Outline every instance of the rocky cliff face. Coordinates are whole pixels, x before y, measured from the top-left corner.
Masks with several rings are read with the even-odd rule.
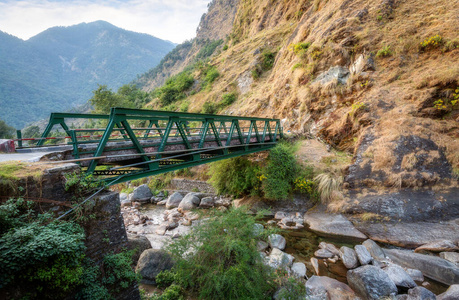
[[[366,194],[408,188],[448,189],[452,186],[457,186],[459,173],[459,89],[459,42],[457,34],[459,25],[457,2],[441,0],[428,1],[412,0],[403,1],[391,0],[369,1],[357,0],[301,1],[242,0],[237,1],[214,1],[198,29],[198,38],[220,39],[226,31],[228,37],[211,58],[210,64],[216,67],[220,75],[211,87],[197,91],[188,98],[190,111],[199,112],[204,103],[217,103],[225,93],[236,92],[239,98],[231,106],[221,109],[219,113],[282,118],[284,130],[321,139],[336,149],[353,154],[353,160],[345,170],[345,186]],[[192,61],[193,54],[200,50],[195,40],[184,59],[176,62],[170,69],[164,67],[163,74],[172,74],[182,69]],[[152,80],[148,86],[153,87],[158,81]],[[233,19],[231,31],[227,25]],[[220,28],[215,23],[226,24]]]

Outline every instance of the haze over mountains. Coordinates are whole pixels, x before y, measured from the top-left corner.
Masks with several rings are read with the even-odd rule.
[[[68,27],[55,27],[48,29],[26,41],[0,31],[0,118],[8,124],[17,128],[21,128],[28,123],[47,117],[51,111],[64,111],[78,105],[84,104],[92,95],[92,91],[97,88],[97,84],[104,84],[115,90],[122,85],[130,82],[138,75],[157,65],[160,61],[176,45],[171,42],[159,39],[149,35],[124,30],[104,21],[98,21],[90,23],[83,23]]]

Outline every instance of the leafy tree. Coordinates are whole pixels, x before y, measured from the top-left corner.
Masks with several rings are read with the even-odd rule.
[[[148,102],[149,94],[139,89],[136,85],[131,85],[127,84],[120,87],[116,93],[109,89],[108,89],[106,85],[99,85],[97,90],[93,91],[93,97],[89,101],[94,107],[94,111],[97,113],[102,113],[106,114],[109,113],[112,107],[140,108],[144,106]]]
[[[13,136],[15,132],[15,128],[12,127],[7,125],[3,120],[0,120],[0,138],[9,139],[9,138],[13,138]]]
[[[22,134],[24,138],[35,138],[40,136],[41,135],[40,128],[37,126],[30,126],[24,129]]]

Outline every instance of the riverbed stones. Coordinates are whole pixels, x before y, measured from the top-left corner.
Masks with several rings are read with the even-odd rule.
[[[230,206],[231,204],[231,199],[229,198],[220,198],[215,201],[215,206],[218,207],[226,207],[226,208]]]
[[[199,205],[200,208],[206,209],[214,207],[215,203],[215,199],[212,197],[203,197]]]
[[[156,205],[161,206],[162,206],[166,205],[167,201],[167,199],[165,200],[163,200],[156,203]]]
[[[385,268],[383,270],[395,284],[399,289],[403,290],[407,290],[411,288],[413,288],[417,286],[413,279],[410,276],[403,268],[395,264],[390,264]]]
[[[335,256],[336,255],[332,253],[326,249],[318,249],[318,250],[314,252],[314,256],[318,258],[331,258]]]
[[[284,250],[286,245],[286,241],[285,238],[278,234],[271,234],[268,238],[268,242],[271,248],[276,248],[280,250]]]
[[[459,282],[459,268],[451,262],[436,256],[414,253],[408,250],[388,249],[384,249],[384,251],[393,262],[401,266],[420,270],[425,276],[447,285],[455,284]]]
[[[333,254],[337,256],[341,255],[340,254],[340,252],[338,248],[334,245],[329,243],[321,242],[319,244],[319,248],[321,249],[325,249],[332,253]]]
[[[419,286],[409,290],[407,296],[406,300],[436,300],[436,296],[432,292],[427,289]]]
[[[379,299],[383,297],[388,297],[393,296],[397,294],[397,288],[393,281],[389,277],[383,270],[377,267],[370,265],[365,265],[347,272],[347,279],[350,286],[355,292],[365,299]]]
[[[438,255],[442,258],[456,264],[456,265],[459,264],[459,253],[455,252],[442,252]]]
[[[431,242],[423,245],[415,249],[415,252],[418,253],[423,251],[436,252],[451,251],[455,251],[459,250],[459,248],[450,240],[439,240],[437,241]]]
[[[416,269],[407,268],[406,271],[409,276],[415,281],[419,282],[423,282],[424,281],[424,277],[421,271]]]
[[[314,270],[314,273],[318,275],[320,274],[320,270],[319,263],[318,259],[314,257],[313,256],[310,260],[312,266]]]
[[[293,262],[294,258],[293,256],[282,251],[276,248],[273,248],[269,256],[268,257],[268,265],[275,269],[280,268],[287,268],[291,266]]]
[[[155,282],[156,277],[161,271],[170,270],[173,266],[173,262],[171,256],[166,252],[162,250],[152,249],[146,249],[141,255],[137,264],[136,268],[136,272],[140,274],[142,279],[141,280],[142,283],[156,285],[156,280]]]
[[[152,247],[150,241],[144,236],[129,234],[127,234],[127,249],[130,250],[134,250],[134,255],[133,253],[132,259],[136,264],[138,260],[139,260],[140,256],[145,250],[153,248]]]
[[[379,261],[387,259],[386,258],[386,256],[382,248],[377,245],[373,240],[369,239],[365,241],[361,244],[367,249],[370,254],[375,260],[379,260]]]
[[[197,196],[191,193],[189,193],[183,198],[178,207],[179,211],[185,212],[183,211],[189,211],[194,209],[198,207],[200,203],[200,198]]]
[[[455,300],[459,299],[459,284],[454,284],[449,287],[447,291],[437,296],[437,300]]]
[[[348,247],[344,246],[340,248],[340,257],[343,262],[343,263],[347,269],[353,269],[359,266],[359,261],[356,254],[354,250]]]
[[[262,224],[256,223],[255,223],[253,227],[253,231],[252,231],[254,236],[257,237],[258,237],[262,234],[264,230],[264,226]]]
[[[329,237],[335,237],[346,238],[350,240],[362,241],[368,238],[364,234],[355,228],[354,226],[347,218],[340,214],[316,213],[306,213],[304,216],[304,223],[308,224],[309,228],[313,231],[319,235]]]
[[[145,184],[143,184],[136,188],[135,188],[132,196],[131,201],[136,201],[142,203],[149,203],[151,198],[153,195],[151,192],[150,188]]]
[[[128,200],[128,194],[126,193],[120,193],[119,196],[121,202],[124,200]]]
[[[295,264],[294,262],[291,268],[293,275],[299,278],[304,278],[306,275],[306,266],[305,264],[300,262],[296,262]]]
[[[288,217],[289,215],[288,213],[281,211],[279,211],[275,213],[274,219],[278,220],[282,220],[284,218]]]
[[[178,193],[179,192],[174,192],[167,200],[166,204],[166,208],[169,209],[175,208],[178,207],[183,198],[182,194]]]
[[[266,250],[268,247],[269,246],[268,243],[267,243],[263,241],[258,241],[257,244],[257,251],[261,252]]]
[[[308,298],[306,299],[315,300],[335,300],[356,299],[355,293],[349,286],[335,279],[323,276],[317,276],[313,275],[307,281],[305,285]]]
[[[354,248],[356,255],[361,265],[366,265],[370,263],[372,261],[372,257],[370,253],[365,246],[361,245],[356,245]]]

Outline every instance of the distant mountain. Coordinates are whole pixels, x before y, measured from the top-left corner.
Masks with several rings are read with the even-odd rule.
[[[97,84],[104,84],[115,90],[122,85],[128,83],[139,74],[143,73],[157,65],[164,56],[175,47],[173,43],[159,39],[149,35],[123,30],[104,21],[97,21],[90,23],[84,23],[68,27],[53,27],[25,41],[0,31],[0,118],[10,125],[19,128],[30,122],[46,117],[51,111],[63,111],[84,103],[92,96],[92,91],[97,88]]]

